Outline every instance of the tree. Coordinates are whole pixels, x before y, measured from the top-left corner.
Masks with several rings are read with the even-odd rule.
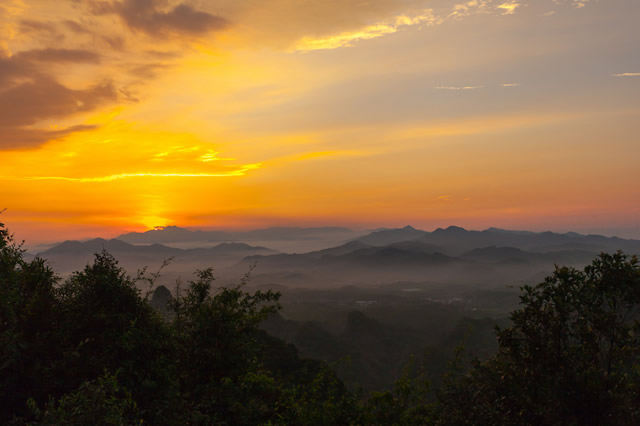
[[[241,419],[247,420],[259,410],[253,405],[253,413],[248,407],[257,393],[264,393],[263,388],[271,385],[270,376],[262,366],[260,355],[261,346],[258,341],[258,325],[266,316],[278,310],[279,293],[258,291],[252,294],[243,291],[243,284],[230,288],[221,288],[212,294],[213,268],[196,272],[197,280],[191,281],[185,295],[179,294],[171,302],[173,313],[173,326],[178,350],[177,365],[180,388],[192,405],[191,411],[200,413],[207,422],[218,419],[236,419],[238,423],[242,423]]]
[[[44,400],[54,387],[49,364],[60,352],[56,339],[56,326],[58,322],[57,303],[54,286],[58,283],[58,279],[42,259],[37,258],[30,262],[24,260],[21,245],[16,243],[4,224],[0,223],[0,401],[0,423],[4,423],[14,415],[24,413],[26,409],[25,402],[29,396]]]
[[[479,422],[486,424],[638,424],[640,419],[640,270],[637,258],[618,252],[614,254],[602,254],[582,271],[567,267],[557,267],[552,275],[536,286],[524,286],[520,308],[511,314],[512,326],[498,331],[499,349],[496,356],[483,363],[478,363],[468,375],[444,389],[441,395],[443,423],[473,424]]]
[[[66,349],[64,356],[56,362],[56,376],[61,392],[68,392],[81,386],[83,382],[96,380],[106,371],[117,376],[119,383],[130,392],[141,408],[141,414],[151,421],[153,417],[164,417],[168,415],[161,407],[174,395],[177,385],[173,371],[176,348],[171,328],[159,313],[149,305],[134,282],[118,264],[117,260],[107,252],[95,254],[95,260],[81,271],[73,273],[57,290],[60,317],[58,345]]]
[[[138,416],[137,406],[128,390],[120,386],[116,376],[107,373],[95,380],[84,382],[76,391],[66,394],[58,401],[50,400],[42,413],[31,399],[28,404],[35,417],[40,419],[40,424],[51,425],[131,425],[144,423]]]

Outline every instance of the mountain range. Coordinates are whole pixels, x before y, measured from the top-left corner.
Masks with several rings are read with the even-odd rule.
[[[166,258],[173,258],[172,266],[168,269],[170,278],[185,276],[197,268],[213,266],[224,276],[234,280],[254,267],[254,282],[260,285],[279,285],[305,287],[333,287],[341,285],[374,285],[399,281],[499,284],[539,279],[552,271],[554,264],[581,266],[590,262],[598,253],[622,250],[631,254],[640,253],[640,241],[594,235],[567,233],[513,231],[491,228],[481,231],[472,231],[453,226],[428,232],[408,226],[403,228],[377,230],[361,236],[346,228],[275,228],[238,232],[216,231],[193,231],[176,227],[167,227],[144,233],[126,234],[113,240],[65,241],[38,255],[51,261],[58,271],[65,273],[80,268],[90,261],[93,254],[104,249],[113,254],[129,270],[160,264]],[[357,237],[337,245],[301,253],[288,253],[261,246],[248,245],[242,238],[252,239],[263,238],[268,241],[290,241],[309,240],[331,242],[355,233]],[[207,247],[185,249],[156,243],[142,245],[142,241],[203,241],[202,238],[234,240]],[[327,234],[333,237],[323,241]]]
[[[233,241],[303,240],[325,238],[330,235],[351,235],[355,231],[342,227],[314,227],[310,228],[294,227],[275,227],[244,231],[212,230],[208,231],[200,230],[191,230],[175,226],[165,226],[142,232],[135,232],[119,235],[117,239],[134,244],[143,244],[200,241],[218,242]]]
[[[236,242],[221,243],[212,247],[189,249],[182,249],[159,244],[143,245],[133,245],[118,239],[107,239],[97,238],[86,241],[65,241],[37,255],[48,260],[57,272],[64,274],[80,269],[92,260],[95,253],[99,253],[105,250],[114,256],[130,272],[149,266],[159,265],[165,260],[171,258],[171,269],[180,272],[193,272],[195,268],[216,267],[228,267],[251,255],[269,255],[279,253],[266,247],[252,246],[244,243]]]

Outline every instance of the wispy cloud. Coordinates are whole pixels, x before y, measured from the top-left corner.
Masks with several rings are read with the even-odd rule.
[[[554,3],[558,5],[566,4],[570,4],[572,7],[577,8],[582,8],[586,6],[590,1],[591,0],[553,0]]]
[[[53,176],[42,176],[12,177],[8,176],[0,177],[0,179],[11,180],[21,180],[36,181],[47,180],[64,181],[86,183],[92,183],[111,182],[124,179],[133,178],[157,177],[176,178],[200,178],[223,177],[231,177],[244,176],[248,171],[260,168],[262,164],[258,163],[256,164],[245,165],[238,169],[226,172],[216,173],[125,173],[94,177],[75,177]]]
[[[522,85],[519,83],[504,83],[500,86],[505,87],[517,87]]]
[[[442,19],[434,15],[432,9],[426,9],[421,14],[413,16],[402,15],[394,17],[392,20],[378,23],[364,27],[358,30],[350,32],[344,32],[340,34],[328,37],[322,38],[305,37],[298,41],[294,47],[293,51],[305,52],[315,50],[321,50],[334,49],[351,46],[355,42],[362,40],[374,39],[385,35],[394,33],[403,27],[419,25],[433,25],[442,23]]]
[[[453,6],[453,10],[447,17],[461,17],[468,16],[473,14],[482,13],[489,13],[489,3],[493,0],[469,0],[469,1],[462,3],[457,4]]]
[[[295,44],[292,50],[304,52],[315,50],[325,50],[351,46],[357,41],[377,38],[397,32],[403,27],[407,27],[419,25],[436,25],[441,24],[448,19],[456,19],[479,14],[491,14],[512,15],[515,11],[524,4],[511,1],[500,3],[494,0],[469,0],[455,5],[441,16],[432,9],[426,9],[416,15],[399,15],[388,20],[365,26],[353,31],[344,32],[326,37],[304,37]]]
[[[515,13],[516,9],[523,5],[520,3],[512,2],[509,2],[498,5],[496,8],[500,10],[501,10],[503,15],[511,15]]]
[[[638,77],[640,76],[640,72],[638,73],[623,73],[613,74],[614,77]]]
[[[435,89],[446,90],[452,90],[456,91],[465,90],[474,90],[483,88],[486,86],[437,86],[433,88]]]

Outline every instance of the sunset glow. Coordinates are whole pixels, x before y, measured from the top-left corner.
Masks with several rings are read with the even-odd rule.
[[[130,0],[84,1],[8,0],[0,4],[0,209],[7,208],[1,218],[22,239],[44,242],[93,236],[114,236],[127,231],[170,225],[207,228],[240,228],[294,225],[342,225],[361,228],[412,224],[427,229],[454,224],[474,228],[497,227],[597,232],[640,238],[640,65],[638,21],[640,2],[558,0],[484,1],[440,0],[308,1],[246,2],[242,1]]]

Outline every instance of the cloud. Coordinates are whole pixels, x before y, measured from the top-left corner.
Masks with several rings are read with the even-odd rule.
[[[21,60],[45,62],[68,63],[100,63],[100,55],[92,51],[80,49],[66,49],[46,48],[44,49],[35,49],[18,53],[16,56]]]
[[[558,5],[566,4],[570,4],[572,7],[577,8],[582,8],[586,6],[589,2],[591,0],[553,0],[554,3]]]
[[[504,83],[500,85],[503,87],[517,87],[522,85],[519,83]]]
[[[456,91],[465,90],[474,90],[483,88],[486,86],[437,86],[433,88],[435,89],[446,90],[452,90]]]
[[[83,112],[92,110],[106,101],[114,101],[117,97],[116,90],[111,82],[106,81],[84,90],[72,90],[55,81],[42,77],[32,81],[19,84],[0,93],[0,127],[32,125],[42,120],[65,117],[78,112]]]
[[[333,31],[329,34],[320,37],[307,35],[300,38],[294,45],[293,51],[304,51],[330,49],[352,46],[357,41],[377,38],[397,32],[403,27],[426,25],[436,25],[441,24],[448,20],[457,20],[468,16],[480,14],[507,15],[515,14],[516,10],[524,4],[513,1],[503,2],[498,4],[496,0],[470,0],[460,3],[455,3],[450,1],[433,4],[441,6],[436,9],[410,9],[413,13],[408,12],[398,15],[388,14],[391,18],[374,21],[368,25],[354,26],[348,30],[340,32]],[[358,16],[352,18],[354,23],[359,22]],[[406,5],[413,4],[410,0]],[[382,0],[375,3],[384,3]]]
[[[161,72],[174,64],[175,60],[184,53],[192,39],[226,27],[229,21],[208,12],[200,10],[181,0],[69,0],[58,3],[59,8],[53,14],[48,0],[35,1],[27,7],[17,7],[21,2],[16,0],[0,7],[0,103],[0,149],[32,148],[50,140],[63,138],[74,132],[90,130],[94,127],[68,121],[76,116],[120,101],[135,102],[140,98],[138,91]],[[136,33],[153,36],[153,40],[143,37],[136,37]],[[61,127],[51,128],[52,123]]]
[[[640,76],[640,73],[621,73],[617,74],[613,74],[614,77],[636,77]]]
[[[79,23],[73,20],[64,20],[63,24],[73,32],[77,34],[90,34],[92,33],[86,26]]]
[[[470,0],[464,3],[454,4],[452,12],[447,16],[457,18],[479,13],[490,13],[489,5],[493,0]]]
[[[329,49],[333,49],[350,46],[356,41],[372,39],[396,32],[402,27],[418,25],[432,25],[442,23],[441,19],[433,14],[433,10],[427,9],[420,14],[413,16],[402,15],[394,17],[392,20],[378,23],[366,26],[355,31],[347,32],[324,38],[305,37],[298,41],[293,50],[296,51],[305,51]]]
[[[177,177],[198,178],[221,177],[231,177],[244,176],[249,171],[259,168],[260,164],[250,164],[231,171],[218,173],[150,173],[146,172],[136,173],[126,173],[94,177],[82,177],[78,178],[74,177],[54,176],[38,176],[17,178],[12,176],[11,179],[30,180],[54,180],[86,183],[93,182],[110,182],[130,178],[157,177],[168,177],[172,178]],[[5,179],[9,179],[9,177],[2,177]]]
[[[0,149],[36,146],[49,140],[63,137],[73,132],[90,130],[92,126],[75,125],[63,129],[53,128],[32,127],[48,120],[69,118],[75,114],[90,111],[107,103],[116,101],[118,97],[116,88],[111,80],[105,80],[83,89],[72,89],[58,82],[53,76],[43,73],[51,70],[47,67],[43,67],[42,63],[54,64],[97,63],[101,58],[91,51],[66,49],[35,49],[21,52],[9,58],[0,58],[0,143]]]
[[[57,28],[53,23],[27,19],[20,20],[19,28],[21,33],[26,34],[34,33],[38,33],[57,34]]]
[[[133,65],[127,70],[130,74],[147,80],[155,78],[160,72],[169,68],[169,65],[165,63],[148,63],[144,64]]]
[[[510,2],[508,3],[504,3],[497,6],[496,8],[502,10],[502,14],[505,15],[510,15],[514,14],[516,9],[521,6],[523,5],[515,2]]]
[[[166,10],[159,9],[159,0],[125,0],[121,2],[92,1],[90,5],[93,13],[98,15],[115,14],[119,16],[131,30],[144,32],[149,35],[163,38],[177,34],[191,36],[201,36],[213,31],[218,31],[228,27],[229,23],[227,19],[203,11],[197,10],[184,2]]]
[[[7,127],[0,126],[0,131],[2,131],[2,136],[0,139],[0,150],[13,149],[23,149],[37,146],[49,141],[61,139],[71,134],[81,132],[93,130],[98,126],[90,125],[76,125],[61,129],[53,130],[29,128],[11,126]]]

